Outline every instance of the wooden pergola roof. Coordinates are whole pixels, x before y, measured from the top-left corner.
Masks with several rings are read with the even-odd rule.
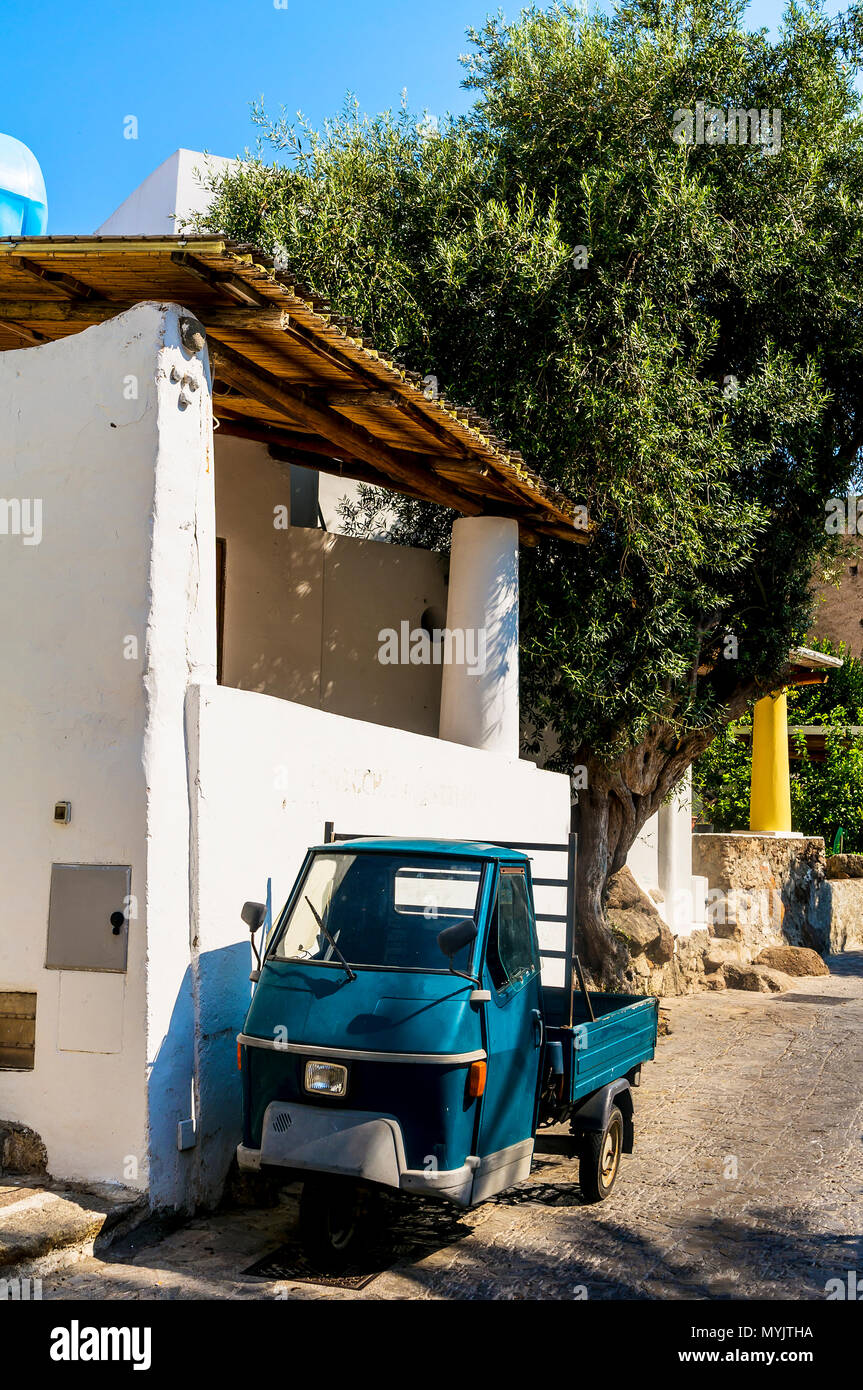
[[[490,424],[469,409],[426,394],[422,378],[374,347],[353,326],[259,250],[215,236],[133,237],[53,237],[0,239],[0,351],[52,342],[111,318],[140,301],[175,302],[193,313],[205,327],[214,380],[213,409],[221,430],[270,444],[277,457],[445,505],[467,515],[491,514],[515,517],[526,543],[543,534],[585,543],[592,530],[581,509],[530,471],[521,454],[496,437]]]
[[[844,664],[843,659],[805,647],[795,647],[789,653],[788,664],[783,674],[787,675],[787,684],[798,686],[827,683],[830,672],[840,669]]]
[[[805,740],[806,751],[811,762],[824,762],[826,756],[827,738],[831,730],[828,726],[820,725],[798,726],[788,725],[788,748],[790,761],[799,760],[803,757],[799,747],[799,740],[802,736]],[[863,726],[855,725],[846,725],[842,730],[838,740],[845,746],[849,746],[853,739],[863,734]],[[734,735],[737,740],[747,743],[751,742],[752,734],[751,728],[738,729]]]

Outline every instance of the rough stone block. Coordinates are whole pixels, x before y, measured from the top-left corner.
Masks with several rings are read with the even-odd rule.
[[[793,987],[794,979],[789,975],[777,969],[762,965],[752,966],[766,982],[771,992],[783,992]]]
[[[25,1125],[12,1121],[0,1121],[0,1173],[29,1174],[47,1174],[47,1151],[41,1137],[34,1131]]]
[[[754,963],[758,965],[763,965],[796,977],[829,975],[830,971],[818,953],[810,949],[792,946],[771,946],[761,951]]]
[[[726,920],[714,920],[710,924],[711,935],[719,939],[742,943],[744,936],[743,927],[735,920]]]
[[[828,856],[826,862],[826,872],[828,880],[844,880],[863,879],[863,855],[857,854],[840,854]]]
[[[636,910],[611,909],[608,913],[608,919],[613,933],[624,940],[632,956],[637,956],[646,952],[649,945],[659,936],[659,919],[650,918]]]
[[[608,885],[607,908],[611,910],[635,910],[656,919],[660,919],[660,915],[650,896],[642,891],[628,867],[624,866],[612,876]]]
[[[846,950],[863,948],[863,879],[850,878],[843,880],[830,879],[826,885],[830,903],[831,927],[830,938],[830,951],[836,953]]]
[[[778,992],[780,987],[771,977],[777,974],[764,967],[758,967],[750,965],[735,965],[728,963],[724,969],[725,984],[728,988],[742,990],[750,992]]]

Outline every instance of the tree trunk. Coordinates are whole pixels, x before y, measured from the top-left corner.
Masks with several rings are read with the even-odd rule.
[[[604,909],[610,877],[625,865],[628,852],[643,827],[684,775],[687,769],[712,740],[713,732],[700,730],[681,740],[663,725],[650,730],[643,743],[625,753],[615,764],[603,764],[584,749],[580,750],[580,763],[587,768],[587,786],[579,792],[578,851],[576,886],[576,948],[596,983],[608,987],[618,982],[620,971],[628,959],[623,947],[609,934]]]
[[[606,926],[604,907],[609,879],[625,863],[627,852],[637,835],[632,797],[621,788],[611,784],[617,779],[607,769],[596,770],[585,789],[579,793],[579,819],[576,888],[576,947],[596,983],[606,985],[615,981],[620,963],[620,949]]]

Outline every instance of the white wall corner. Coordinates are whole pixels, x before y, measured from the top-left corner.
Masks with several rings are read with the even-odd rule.
[[[194,1203],[194,1147],[179,1151],[176,1127],[194,1119],[195,1061],[198,1002],[193,948],[192,831],[188,777],[186,698],[190,683],[215,683],[216,646],[215,529],[211,378],[206,346],[198,348],[190,336],[195,316],[178,305],[162,305],[160,338],[155,363],[157,438],[149,575],[149,606],[145,663],[146,723],[143,756],[147,785],[148,1036],[150,1149],[152,1154],[150,1192],[152,1205],[191,1207]]]
[[[0,1112],[33,1126],[47,1144],[50,1170],[59,1177],[106,1181],[145,1188],[148,1180],[147,1101],[148,872],[145,679],[151,542],[158,446],[156,366],[164,335],[164,308],[144,304],[64,340],[0,354],[0,492],[40,499],[43,528],[37,545],[10,538],[0,547],[0,623],[4,636],[4,677],[0,691],[0,749],[6,793],[0,812],[0,913],[5,979],[38,995],[35,1071],[0,1074]],[[131,877],[125,988],[93,984],[112,995],[113,1025],[80,1017],[70,1031],[59,973],[45,968],[51,864],[129,865]],[[50,807],[59,797],[71,801],[72,819],[62,829],[54,825]]]

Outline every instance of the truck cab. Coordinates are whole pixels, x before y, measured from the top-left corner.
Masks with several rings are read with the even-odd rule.
[[[269,933],[254,994],[237,1048],[243,1076],[244,1132],[237,1158],[242,1169],[277,1170],[308,1178],[300,1220],[318,1264],[336,1268],[353,1242],[344,1238],[362,1193],[382,1187],[473,1206],[529,1176],[538,1125],[570,1117],[586,1151],[607,1142],[612,1109],[611,1153],[606,1153],[606,1191],[591,1187],[592,1196],[605,1196],[613,1185],[621,1152],[632,1146],[631,1085],[656,1042],[656,1000],[613,995],[584,996],[577,1006],[571,990],[543,990],[529,859],[522,853],[487,844],[447,841],[367,839],[318,846],[309,850],[291,894]],[[264,914],[259,905],[247,903],[243,914],[253,933]],[[591,1030],[604,1034],[590,1071]]]

